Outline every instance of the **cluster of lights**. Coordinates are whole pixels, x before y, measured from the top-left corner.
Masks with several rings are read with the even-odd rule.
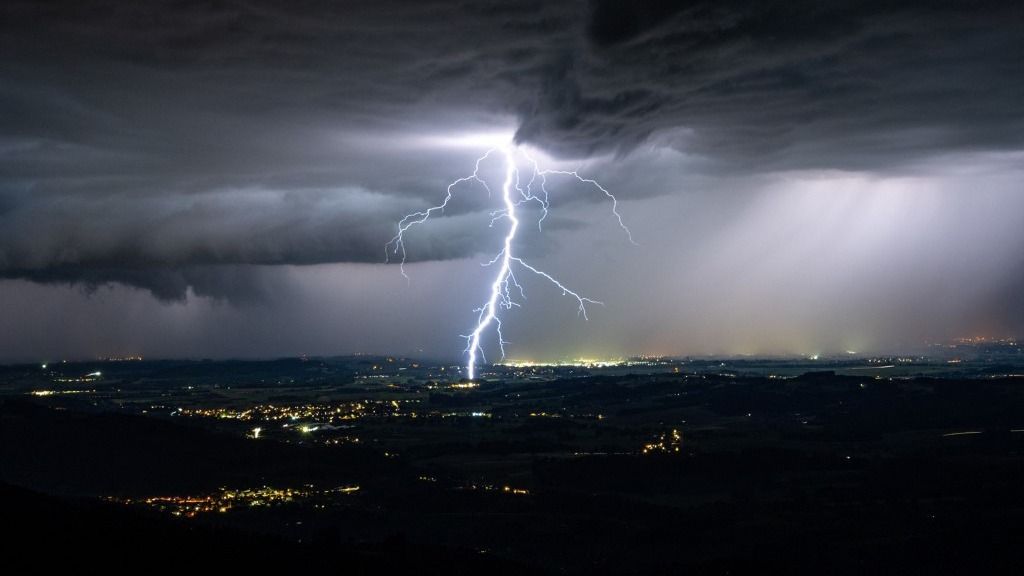
[[[975,336],[971,337],[966,337],[958,338],[953,341],[957,344],[972,345],[985,344],[1001,344],[1013,346],[1017,346],[1017,342],[1016,338],[999,338],[983,336]]]
[[[179,408],[172,412],[174,416],[271,422],[285,420],[309,419],[327,422],[353,420],[369,416],[384,416],[393,415],[401,409],[400,403],[418,403],[419,399],[403,399],[401,400],[365,400],[335,404],[311,404],[284,406],[278,406],[270,404],[258,405],[245,409],[213,408]]]
[[[102,377],[102,372],[96,371],[80,377],[62,377],[54,378],[54,381],[58,383],[86,383],[93,382]]]
[[[917,360],[912,357],[879,357],[875,358],[870,358],[866,361],[870,364],[889,364],[898,363],[907,364],[915,362]]]
[[[461,382],[446,383],[436,382],[430,382],[426,385],[426,389],[431,390],[470,390],[479,388],[479,382],[463,381]]]
[[[409,413],[408,415],[413,418],[421,417],[426,418],[463,418],[467,417],[476,418],[492,418],[492,413],[484,411],[455,411],[443,412],[435,410],[423,413]]]
[[[331,438],[323,442],[328,445],[361,444],[361,440],[357,437],[353,436],[342,436],[338,437]]]
[[[320,405],[284,406],[260,405],[245,409],[209,408],[178,408],[170,412],[172,416],[233,420],[259,424],[245,430],[245,437],[256,440],[265,438],[274,428],[294,431],[304,436],[312,437],[317,433],[351,427],[340,424],[347,421],[370,418],[483,418],[493,418],[492,412],[482,410],[460,411],[403,411],[403,403],[420,403],[418,399],[367,400],[339,405]],[[352,436],[332,436],[322,441],[327,445],[360,444],[360,438]],[[37,396],[59,393],[54,391],[37,391]],[[266,425],[282,420],[286,420],[275,428]]]
[[[97,391],[93,389],[55,390],[34,390],[28,393],[34,396],[47,396],[56,395],[79,394],[95,393]]]
[[[680,452],[682,441],[682,435],[676,428],[670,432],[660,434],[656,441],[643,445],[642,454],[669,453],[676,453]]]
[[[635,365],[640,364],[620,359],[599,359],[580,358],[555,362],[519,361],[507,361],[494,365],[513,368],[561,368],[565,367],[584,368],[602,368]]]
[[[335,495],[350,494],[360,491],[359,485],[341,486],[329,489],[315,489],[311,484],[301,488],[274,488],[267,486],[256,488],[235,490],[223,488],[214,493],[188,496],[157,496],[137,499],[109,497],[106,500],[129,505],[145,505],[173,515],[191,518],[206,513],[225,513],[233,508],[244,507],[262,507],[273,506],[315,498],[328,498]]]
[[[530,493],[529,489],[513,487],[508,485],[478,484],[470,484],[457,488],[462,490],[481,491],[496,492],[513,495],[529,495]],[[421,480],[426,480],[426,477],[421,477]],[[436,479],[431,479],[430,481],[436,481]]]
[[[543,368],[553,369],[558,368],[598,368],[631,367],[660,366],[673,361],[668,358],[661,356],[654,356],[642,355],[626,359],[618,358],[610,359],[588,358],[580,358],[550,362],[526,360],[514,360],[502,362],[494,365],[503,367],[520,369]]]

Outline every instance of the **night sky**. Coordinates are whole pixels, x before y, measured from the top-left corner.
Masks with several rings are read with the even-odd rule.
[[[516,245],[520,253],[586,295],[604,302],[584,322],[557,289],[528,279],[528,302],[504,315],[510,358],[539,360],[643,354],[799,354],[901,351],[956,337],[1024,335],[1024,5],[1016,2],[507,1],[53,2],[6,0],[0,7],[0,362],[131,355],[154,357],[260,357],[367,352],[458,358],[493,272],[480,266],[498,249],[503,223],[487,226],[496,198],[466,186],[445,216],[409,233],[408,283],[383,251],[402,215],[434,205],[489,145],[513,140],[554,168],[577,169],[611,189],[638,245],[624,239],[604,196],[567,180],[551,181],[551,212],[542,231]]]

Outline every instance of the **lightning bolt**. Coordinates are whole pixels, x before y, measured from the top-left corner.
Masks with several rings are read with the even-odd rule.
[[[424,223],[437,214],[442,214],[454,196],[455,188],[466,183],[477,183],[491,195],[491,189],[480,175],[481,165],[493,155],[500,154],[504,160],[504,178],[501,190],[503,207],[490,213],[490,226],[506,218],[509,223],[502,250],[483,266],[498,265],[498,270],[491,284],[489,297],[483,305],[473,311],[477,313],[477,323],[470,333],[462,337],[466,339],[467,368],[469,380],[475,379],[478,358],[486,363],[482,342],[482,338],[492,324],[502,358],[504,359],[506,342],[502,334],[502,323],[498,313],[500,308],[508,310],[521,305],[512,297],[514,287],[522,300],[526,300],[525,291],[515,275],[516,269],[534,274],[546,280],[561,291],[562,295],[572,298],[578,306],[578,314],[587,320],[587,304],[603,305],[602,302],[583,296],[566,286],[548,273],[534,267],[513,253],[513,244],[521,224],[516,208],[526,203],[535,202],[542,212],[537,224],[539,232],[548,214],[549,203],[548,176],[568,176],[583,184],[594,187],[612,201],[612,212],[630,242],[635,245],[631,232],[622,219],[615,196],[595,180],[583,177],[576,171],[542,169],[537,161],[521,148],[510,145],[488,150],[476,160],[473,172],[448,184],[444,201],[425,210],[408,214],[399,221],[397,234],[385,245],[386,262],[393,257],[400,259],[401,274],[408,280],[404,267],[406,261],[405,234],[413,227]],[[524,182],[519,165],[519,155],[529,167],[529,178]]]

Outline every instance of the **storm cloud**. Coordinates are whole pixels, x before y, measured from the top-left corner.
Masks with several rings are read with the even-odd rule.
[[[190,294],[238,303],[275,301],[290,289],[285,267],[382,262],[398,218],[437,202],[448,182],[463,174],[482,149],[450,142],[464,135],[500,133],[611,184],[633,211],[625,216],[644,235],[643,203],[674,197],[689,206],[693,194],[720,195],[697,203],[747,211],[752,199],[729,194],[730,183],[786,174],[851,173],[873,178],[915,177],[927,166],[953,159],[985,158],[978,165],[1016,172],[1024,142],[1024,8],[1013,2],[760,2],[745,0],[681,2],[395,1],[42,2],[11,0],[0,9],[0,278],[97,288],[111,283],[142,288],[160,300],[184,302]],[[487,197],[465,190],[442,220],[417,230],[408,255],[413,263],[474,258],[495,246],[486,222]],[[529,255],[553,258],[585,230],[582,216],[605,198],[563,183],[557,201],[569,208],[552,215],[548,234],[522,248]],[[992,285],[990,309],[1016,309],[1021,262],[1006,263],[1012,273]],[[1019,235],[1004,239],[1012,249],[1024,246]]]

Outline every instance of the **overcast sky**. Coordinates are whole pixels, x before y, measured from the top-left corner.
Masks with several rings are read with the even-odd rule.
[[[0,362],[140,354],[152,357],[248,357],[375,352],[458,358],[495,271],[481,266],[498,249],[507,221],[487,226],[500,198],[467,184],[443,217],[414,229],[407,238],[409,282],[383,256],[402,216],[442,201],[447,183],[469,173],[489,144],[514,142],[552,168],[577,169],[613,191],[637,245],[623,237],[605,196],[568,179],[551,178],[551,211],[541,234],[530,223],[515,249],[583,295],[602,301],[584,322],[561,292],[535,278],[524,281],[528,299],[503,317],[510,358],[524,359],[661,354],[793,354],[901,350],[965,335],[1003,336],[1024,334],[1024,10],[1018,2],[919,2],[428,1],[48,2],[7,0],[0,7]],[[487,161],[481,172],[500,186],[500,162]]]

